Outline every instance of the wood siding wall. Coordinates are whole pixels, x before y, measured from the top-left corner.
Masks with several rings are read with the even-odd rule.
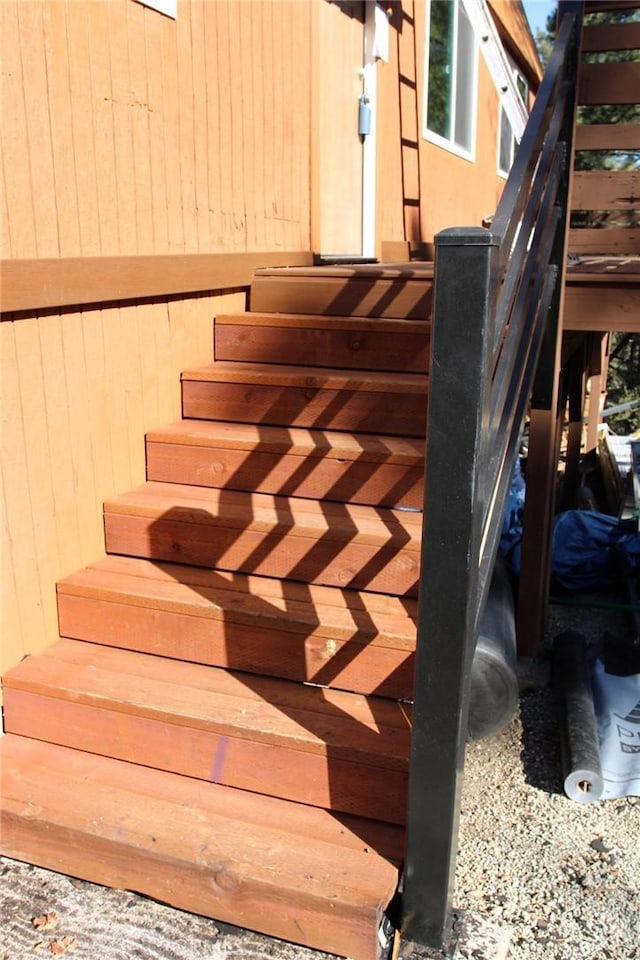
[[[421,0],[400,0],[391,7],[392,39],[389,62],[378,65],[379,119],[377,206],[378,239],[384,242],[406,240],[429,245],[437,232],[449,226],[480,225],[483,218],[494,213],[506,181],[498,172],[499,95],[483,56],[478,51],[477,128],[473,161],[466,159],[425,139],[423,135],[427,5]],[[518,28],[524,15],[519,4],[507,5],[499,5],[508,27],[520,36]],[[534,84],[537,77],[536,66],[529,57],[527,49],[518,64]]]
[[[1,256],[22,258],[309,249],[309,200],[310,4],[293,0],[179,0],[176,21],[132,0],[2,0],[0,7],[4,198]]]
[[[6,668],[26,654],[39,651],[55,639],[57,629],[55,581],[103,555],[102,509],[103,499],[138,485],[145,477],[144,431],[180,419],[180,370],[186,366],[207,361],[212,355],[212,318],[216,313],[244,308],[245,294],[239,292],[225,295],[199,295],[188,299],[132,305],[112,304],[99,309],[6,319],[0,326],[2,438],[2,668]]]
[[[3,314],[0,330],[2,437],[2,668],[47,645],[56,635],[55,581],[103,553],[101,508],[104,498],[135,486],[144,479],[144,431],[180,418],[179,377],[183,367],[208,361],[212,355],[212,321],[216,313],[244,308],[246,291],[211,292],[248,283],[251,251],[270,251],[269,263],[281,252],[310,250],[310,4],[287,0],[179,0],[176,21],[131,0],[2,0],[0,7],[2,82],[2,172],[1,247],[7,285],[29,312]],[[208,273],[207,255],[229,256],[213,258],[209,281],[203,275],[200,292],[193,292],[193,272]],[[65,297],[49,288],[65,272]],[[114,280],[109,302],[92,302],[105,296],[109,270]],[[172,296],[167,296],[166,278],[177,275]]]
[[[49,644],[56,632],[55,582],[99,556],[103,550],[101,508],[103,498],[126,490],[144,480],[144,431],[179,418],[179,370],[210,359],[214,314],[244,307],[249,257],[259,250],[269,253],[265,263],[283,262],[312,249],[313,219],[328,199],[321,195],[314,111],[335,109],[323,94],[334,48],[318,52],[313,45],[314,4],[328,0],[179,0],[177,21],[131,0],[0,0],[0,58],[2,73],[2,198],[0,240],[8,297],[0,325],[2,380],[2,668]],[[498,104],[481,62],[480,144],[476,166],[429,145],[421,136],[425,29],[423,0],[393,0],[390,62],[378,64],[377,241],[429,241],[441,227],[472,222],[493,211],[502,183],[496,176]]]

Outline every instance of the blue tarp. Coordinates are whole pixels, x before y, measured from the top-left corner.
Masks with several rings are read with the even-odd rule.
[[[568,590],[592,589],[615,585],[625,578],[640,572],[640,533],[634,520],[621,520],[613,516],[590,510],[569,510],[559,514],[554,521],[551,573],[557,585]],[[520,571],[520,551],[523,513],[526,491],[519,460],[517,460],[504,518],[499,550],[517,576]]]
[[[628,521],[594,511],[569,510],[559,514],[554,521],[552,556],[552,575],[557,584],[569,590],[605,587],[618,583],[623,579],[640,571],[640,536],[634,521]]]

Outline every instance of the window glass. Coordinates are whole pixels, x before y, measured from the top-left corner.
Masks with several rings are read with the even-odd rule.
[[[429,49],[428,91],[427,112],[429,129],[443,137],[449,138],[452,110],[452,88],[454,72],[454,14],[455,10],[453,0],[442,0],[431,4]]]
[[[459,3],[458,10],[458,32],[456,78],[456,101],[454,142],[470,151],[472,146],[471,141],[475,104],[473,94],[473,86],[472,65],[474,60],[475,40],[473,30],[463,5]]]
[[[474,33],[462,0],[430,0],[427,48],[428,65],[425,73],[427,81],[425,136],[466,155],[472,153],[475,130],[477,50]]]
[[[517,142],[514,136],[512,127],[505,110],[501,106],[500,115],[498,146],[498,171],[502,176],[507,176],[514,160],[517,147]],[[513,74],[518,92],[526,108],[528,104],[528,88],[526,80],[513,65]]]

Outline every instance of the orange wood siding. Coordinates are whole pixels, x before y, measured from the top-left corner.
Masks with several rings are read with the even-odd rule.
[[[477,124],[474,162],[467,160],[422,138],[420,162],[422,237],[409,238],[430,241],[437,232],[450,226],[481,225],[483,217],[494,213],[506,180],[497,174],[498,150],[498,133],[500,106],[496,89],[483,56],[478,51]],[[423,129],[424,105],[424,63],[426,44],[425,8],[423,4],[416,4],[416,48],[419,67],[418,76],[418,96],[421,137]]]
[[[214,295],[210,291],[239,285],[233,263],[225,283],[217,275],[199,290],[183,277],[169,292],[164,284],[180,267],[181,256],[271,253],[310,251],[312,183],[319,183],[313,107],[321,93],[312,43],[313,6],[326,0],[179,0],[177,21],[130,0],[0,0],[0,55],[3,65],[1,254],[12,265],[24,298],[0,322],[2,438],[2,667],[45,647],[56,635],[55,582],[103,553],[101,502],[144,480],[144,432],[179,418],[179,371],[211,360],[213,315],[244,309],[244,292]],[[494,211],[503,182],[496,174],[498,98],[481,59],[477,161],[474,165],[422,139],[425,5],[419,0],[393,2],[390,61],[378,64],[377,241],[430,241],[437,230],[460,223],[476,223]],[[117,260],[126,275],[126,290],[106,303],[105,272]],[[45,289],[66,266],[76,262],[65,300]],[[34,261],[42,296],[33,300],[27,261]],[[336,31],[350,27],[336,16]],[[94,263],[101,282],[90,282]],[[189,260],[190,276],[201,267]]]
[[[179,370],[212,358],[212,319],[216,312],[244,308],[245,291],[219,296],[201,292],[247,285],[248,251],[270,251],[269,263],[281,252],[310,250],[310,4],[284,0],[180,0],[175,21],[131,0],[4,0],[0,5],[0,56],[3,65],[1,254],[25,295],[10,304],[29,313],[3,315],[0,331],[2,374],[2,667],[45,647],[56,635],[55,580],[99,556],[103,551],[102,499],[125,490],[144,479],[144,431],[179,418]],[[220,255],[198,288],[192,280],[197,258],[162,258],[184,255]],[[68,269],[64,294],[50,287]],[[69,305],[111,299],[92,308]],[[114,297],[149,298],[120,303]],[[125,270],[127,291],[119,287]]]
[[[115,304],[99,309],[6,320],[0,326],[1,369],[3,529],[2,552],[2,669],[47,646],[56,637],[55,581],[103,555],[102,501],[144,481],[144,432],[180,418],[179,376],[182,368],[212,358],[212,317],[218,312],[241,310],[244,306],[244,292],[216,296],[196,296],[188,299],[128,306]]]
[[[180,0],[176,21],[131,0],[5,0],[0,4],[3,75],[3,171],[5,179],[6,215],[2,219],[2,256],[23,258],[309,249],[310,3],[287,0]]]

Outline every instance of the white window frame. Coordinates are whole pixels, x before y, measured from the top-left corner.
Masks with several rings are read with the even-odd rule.
[[[136,0],[141,4],[155,10],[164,15],[173,19],[177,19],[177,0]]]
[[[497,172],[499,176],[505,179],[507,178],[514,160],[517,147],[515,136],[513,134],[513,130],[505,109],[500,101],[499,110],[499,116],[497,142]],[[529,86],[527,80],[514,63],[510,59],[510,63],[515,84],[520,94],[527,112],[528,113]],[[501,147],[504,124],[508,125],[511,135],[511,154],[509,168],[506,170],[501,167]],[[524,97],[521,92],[521,83],[524,88]]]
[[[464,159],[474,162],[476,157],[477,120],[478,110],[478,70],[479,50],[475,31],[471,31],[473,39],[473,55],[471,67],[471,90],[472,108],[470,112],[471,126],[469,133],[470,146],[468,149],[449,138],[430,130],[428,126],[429,61],[430,49],[431,8],[433,2],[443,2],[443,0],[430,0],[426,14],[426,30],[424,68],[424,97],[423,138]],[[451,0],[455,5],[454,32],[454,73],[452,91],[453,110],[455,111],[458,46],[458,25],[461,5],[466,8],[463,0]],[[455,112],[451,123],[455,128]]]

